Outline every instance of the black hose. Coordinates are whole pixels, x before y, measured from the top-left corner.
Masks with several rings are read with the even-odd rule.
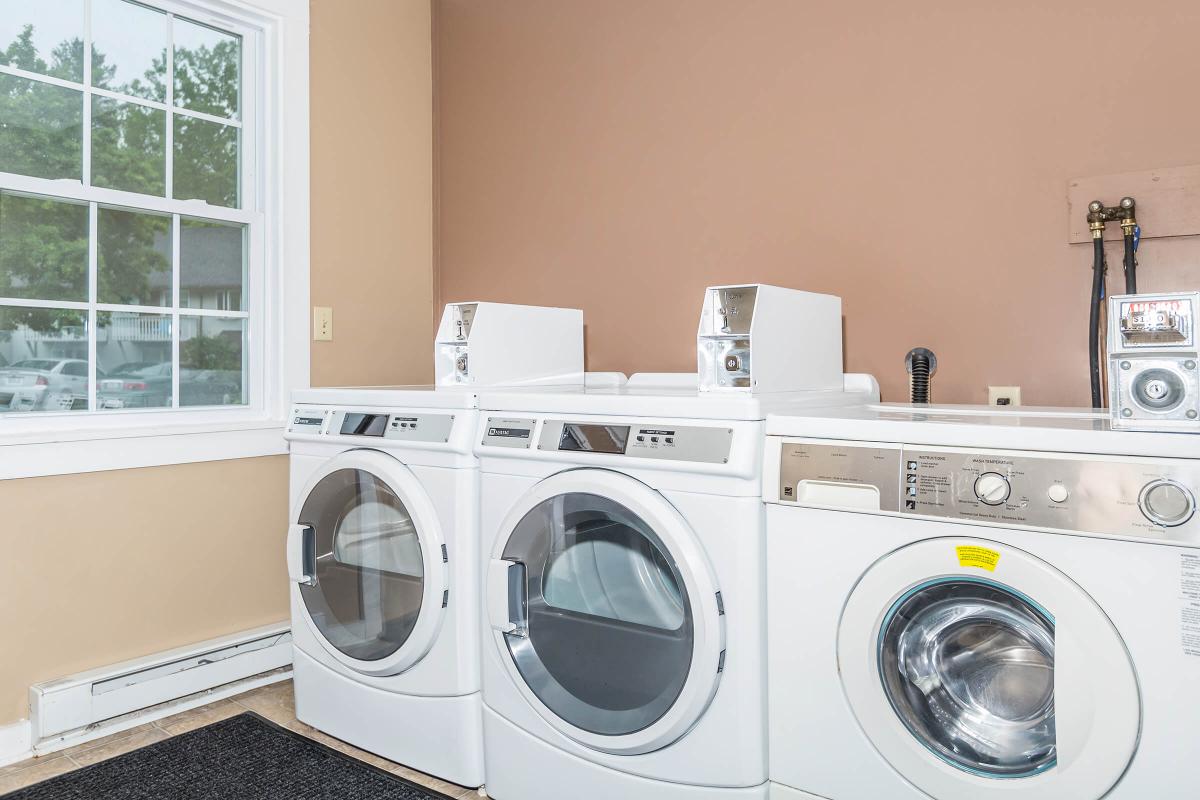
[[[1124,237],[1124,256],[1125,290],[1126,294],[1137,294],[1136,270],[1137,266],[1134,246],[1135,240],[1133,230],[1126,230]]]
[[[937,367],[936,357],[930,349],[919,347],[911,350],[906,357],[906,367],[910,377],[910,404],[929,404],[931,400],[931,379]]]
[[[1089,323],[1089,351],[1091,394],[1091,403],[1093,408],[1102,408],[1101,376],[1099,344],[1101,307],[1104,292],[1105,259],[1103,238],[1094,238],[1093,280],[1092,284]]]

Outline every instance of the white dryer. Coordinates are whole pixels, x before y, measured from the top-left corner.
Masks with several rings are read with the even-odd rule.
[[[287,547],[293,624],[296,713],[301,721],[366,750],[461,785],[479,786],[484,780],[478,670],[478,601],[477,466],[471,451],[477,420],[475,392],[404,389],[309,389],[295,392],[287,436],[290,442],[291,514]]]
[[[692,800],[766,797],[766,750],[764,533],[760,473],[764,413],[770,399],[698,393],[694,375],[681,388],[643,387],[635,375],[628,387],[603,391],[510,393],[482,389],[477,453],[481,463],[480,522],[485,617],[482,650],[485,753],[489,795],[500,800],[547,800],[568,793],[578,800]],[[869,378],[858,394],[811,392],[791,403],[816,405],[863,401],[878,395]]]
[[[1200,705],[1200,518],[1194,513],[1200,484],[1200,453],[1194,436],[1111,431],[1106,415],[1031,410],[1003,413],[967,408],[876,405],[855,410],[770,418],[764,458],[764,493],[767,503],[771,798],[987,800],[1181,800],[1198,796],[1194,765],[1200,761],[1200,739],[1193,734]]]

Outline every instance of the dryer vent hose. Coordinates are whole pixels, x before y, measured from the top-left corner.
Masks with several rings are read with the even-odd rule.
[[[911,350],[906,357],[906,368],[910,378],[910,402],[914,404],[927,404],[931,402],[931,380],[937,369],[937,362],[935,354],[927,348],[918,347]]]

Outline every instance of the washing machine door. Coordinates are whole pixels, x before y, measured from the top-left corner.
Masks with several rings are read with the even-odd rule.
[[[718,587],[701,545],[680,514],[662,495],[628,476],[604,470],[578,469],[546,478],[518,501],[502,526],[487,578],[486,597],[494,640],[515,684],[541,716],[564,735],[592,749],[615,754],[646,753],[671,744],[690,729],[706,710],[716,690],[724,660],[724,616]]]
[[[446,552],[436,513],[424,488],[407,467],[384,452],[352,449],[333,458],[313,475],[297,502],[288,542],[289,574],[298,590],[305,619],[325,649],[342,663],[365,675],[393,675],[408,669],[429,651],[440,629],[447,588]]]
[[[1052,566],[1017,548],[986,540],[938,538],[913,544],[885,556],[868,570],[848,598],[839,627],[838,652],[845,693],[862,728],[883,757],[908,780],[936,800],[1013,797],[1023,800],[1099,800],[1119,781],[1137,749],[1142,708],[1134,668],[1123,641],[1102,609],[1075,583]]]

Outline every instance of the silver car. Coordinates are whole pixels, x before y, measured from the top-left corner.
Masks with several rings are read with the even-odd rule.
[[[52,359],[27,359],[18,361],[0,369],[0,411],[71,410],[86,406],[88,391],[88,361],[79,359]]]

